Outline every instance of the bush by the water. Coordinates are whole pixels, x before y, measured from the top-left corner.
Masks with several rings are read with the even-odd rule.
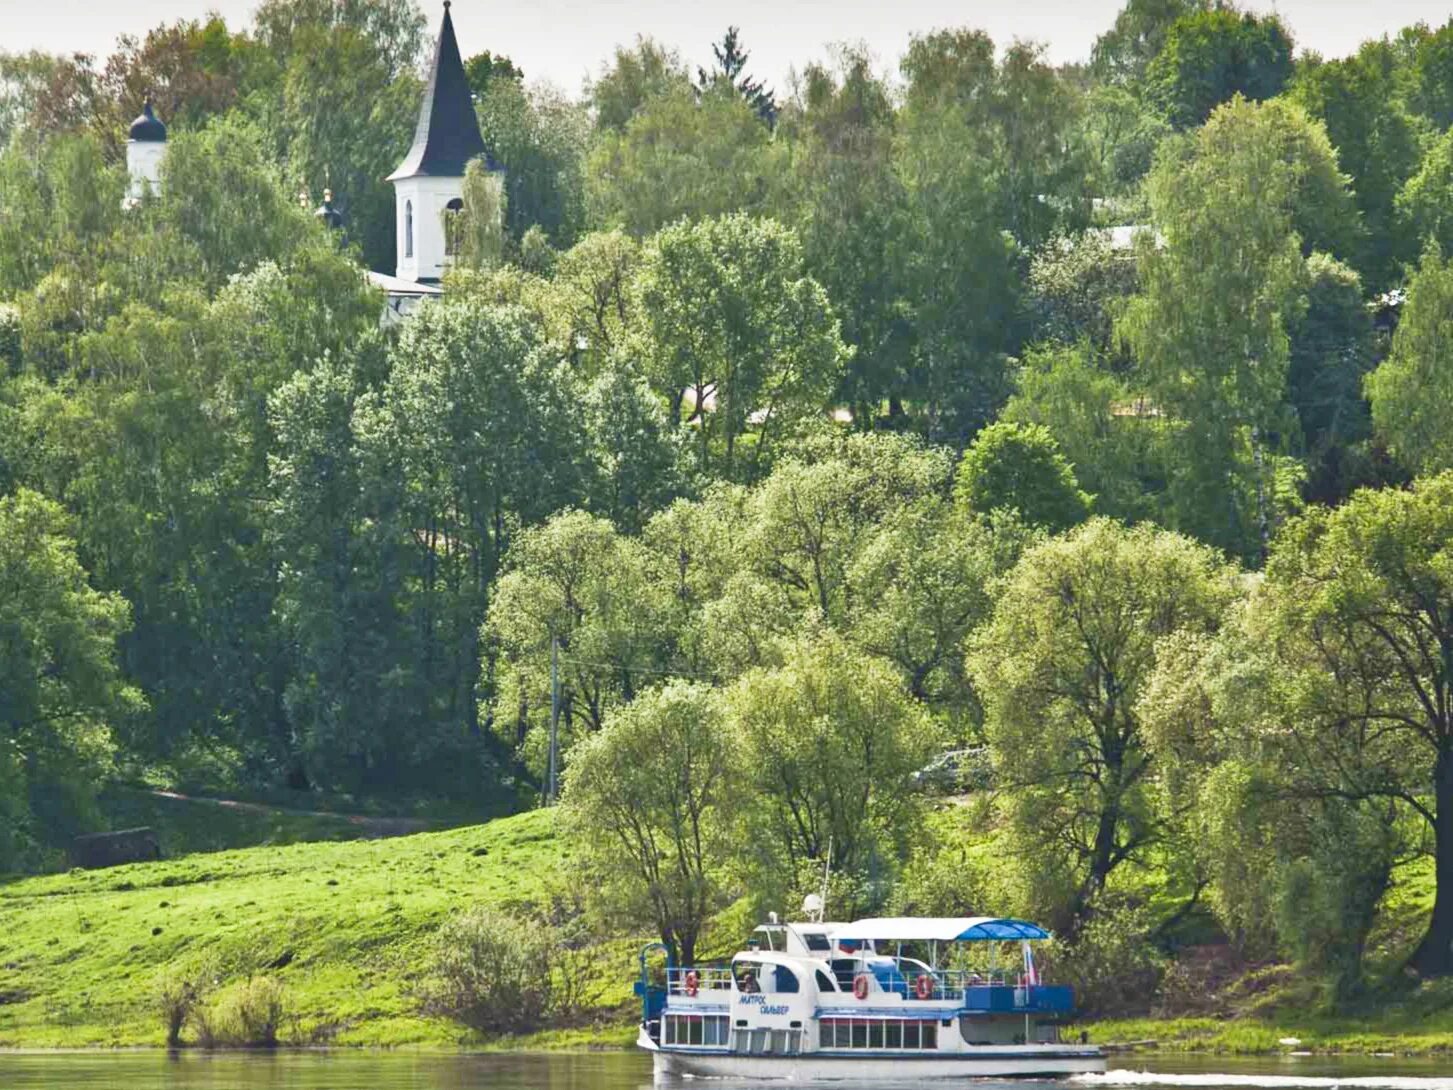
[[[180,1044],[184,1027],[196,1020],[206,999],[215,971],[209,966],[189,968],[170,968],[161,975],[154,986],[153,1003],[166,1028],[166,1045],[174,1048]]]
[[[211,1003],[197,1008],[194,1016],[199,1044],[206,1048],[225,1047],[275,1047],[279,1042],[279,1031],[287,1014],[287,993],[282,984],[273,977],[257,976],[230,985],[220,991]]]
[[[1094,916],[1083,925],[1073,942],[1064,944],[1057,939],[1052,955],[1054,981],[1074,987],[1077,1007],[1082,1014],[1097,1017],[1110,1017],[1144,1013],[1157,990],[1165,969],[1165,958],[1152,939],[1148,918],[1142,909],[1116,906]]]
[[[430,975],[424,989],[425,1007],[432,1013],[448,1017],[482,1033],[508,1034],[537,1030],[552,1007],[554,971],[559,946],[550,928],[495,909],[479,907],[453,917],[442,926],[435,940]]]

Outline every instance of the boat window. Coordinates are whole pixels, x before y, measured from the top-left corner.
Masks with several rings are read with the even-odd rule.
[[[682,1015],[668,1014],[663,1018],[662,1041],[663,1045],[709,1046],[718,1047],[728,1045],[730,1038],[729,1016],[723,1015]]]
[[[878,1018],[823,1018],[819,1024],[819,1046],[825,1049],[933,1050],[937,1048],[938,1022],[909,1019]]]
[[[819,968],[816,972],[816,980],[819,990],[828,992],[836,990],[835,984],[829,976]]]
[[[804,943],[808,950],[818,952],[825,952],[831,950],[831,945],[826,934],[821,932],[805,932],[802,936]]]
[[[763,973],[763,966],[759,962],[739,961],[733,964],[732,971],[736,981],[737,988],[740,992],[751,994],[762,991]]]
[[[785,966],[779,965],[775,967],[775,974],[774,990],[779,993],[797,993],[800,989],[798,977],[791,969]]]

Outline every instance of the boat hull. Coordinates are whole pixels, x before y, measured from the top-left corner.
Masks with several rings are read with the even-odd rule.
[[[842,1080],[916,1082],[940,1079],[1027,1077],[1048,1077],[1105,1072],[1105,1057],[1098,1049],[1055,1046],[1036,1048],[1018,1047],[981,1047],[965,1053],[940,1053],[916,1056],[816,1053],[782,1056],[677,1051],[653,1048],[655,1075],[773,1080],[809,1082]]]

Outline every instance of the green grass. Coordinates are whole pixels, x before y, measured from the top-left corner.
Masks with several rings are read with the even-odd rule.
[[[1363,1016],[1286,1015],[1224,1019],[1205,1018],[1141,1019],[1097,1022],[1085,1026],[1093,1043],[1131,1045],[1153,1052],[1191,1052],[1229,1054],[1261,1054],[1306,1051],[1322,1053],[1392,1053],[1402,1055],[1420,1055],[1453,1052],[1453,1013],[1447,1010],[1423,1019],[1398,1006]],[[1279,1043],[1294,1038],[1297,1045]]]
[[[228,980],[263,971],[275,972],[288,988],[290,1014],[283,1037],[291,1043],[451,1046],[473,1042],[454,1024],[421,1015],[415,991],[432,932],[450,912],[478,903],[520,907],[540,900],[569,879],[569,851],[553,833],[551,812],[537,811],[477,826],[382,840],[273,846],[191,855],[161,862],[0,882],[0,1046],[51,1047],[161,1045],[163,1021],[151,1008],[159,977],[173,968],[214,962]],[[627,1022],[633,941],[606,943],[597,961],[603,984],[598,1016],[617,1028]],[[584,1039],[579,1026],[529,1040],[535,1046],[576,1046]],[[625,1038],[615,1027],[605,1039]]]
[[[510,1041],[480,1041],[453,1023],[423,1015],[416,993],[434,930],[450,913],[479,903],[523,910],[568,890],[572,853],[554,831],[552,812],[536,811],[480,825],[385,839],[283,844],[286,839],[357,836],[358,828],[337,817],[240,811],[110,790],[105,803],[112,823],[156,825],[166,847],[258,843],[256,847],[192,854],[156,863],[0,881],[0,1047],[160,1046],[165,1034],[151,998],[164,975],[208,963],[225,982],[268,971],[285,983],[289,999],[285,1043],[369,1046],[524,1048],[626,1047],[634,1037],[630,986],[639,939],[617,936],[600,942],[589,970],[596,993],[593,1006],[572,1024]],[[1191,1017],[1097,1022],[1086,1027],[1096,1042],[1153,1042],[1155,1050],[1242,1053],[1313,1051],[1424,1053],[1453,1051],[1453,980],[1410,989],[1396,985],[1356,1013],[1333,1017],[1309,1013],[1308,991],[1283,972],[1288,985],[1280,996],[1260,990],[1229,1018]],[[1378,944],[1394,954],[1416,935],[1427,901],[1421,871],[1398,893]],[[724,936],[752,925],[730,909],[717,921]]]
[[[155,828],[165,856],[170,858],[186,854],[246,847],[360,839],[371,835],[371,829],[343,815],[294,813],[284,809],[263,810],[159,795],[144,789],[121,785],[107,785],[100,794],[99,805],[107,827],[114,830],[144,826]]]

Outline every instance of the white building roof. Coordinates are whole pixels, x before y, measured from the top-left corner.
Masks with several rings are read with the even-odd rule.
[[[387,274],[370,270],[366,273],[369,281],[390,295],[401,295],[425,297],[443,296],[443,290],[439,285],[407,280]]]

